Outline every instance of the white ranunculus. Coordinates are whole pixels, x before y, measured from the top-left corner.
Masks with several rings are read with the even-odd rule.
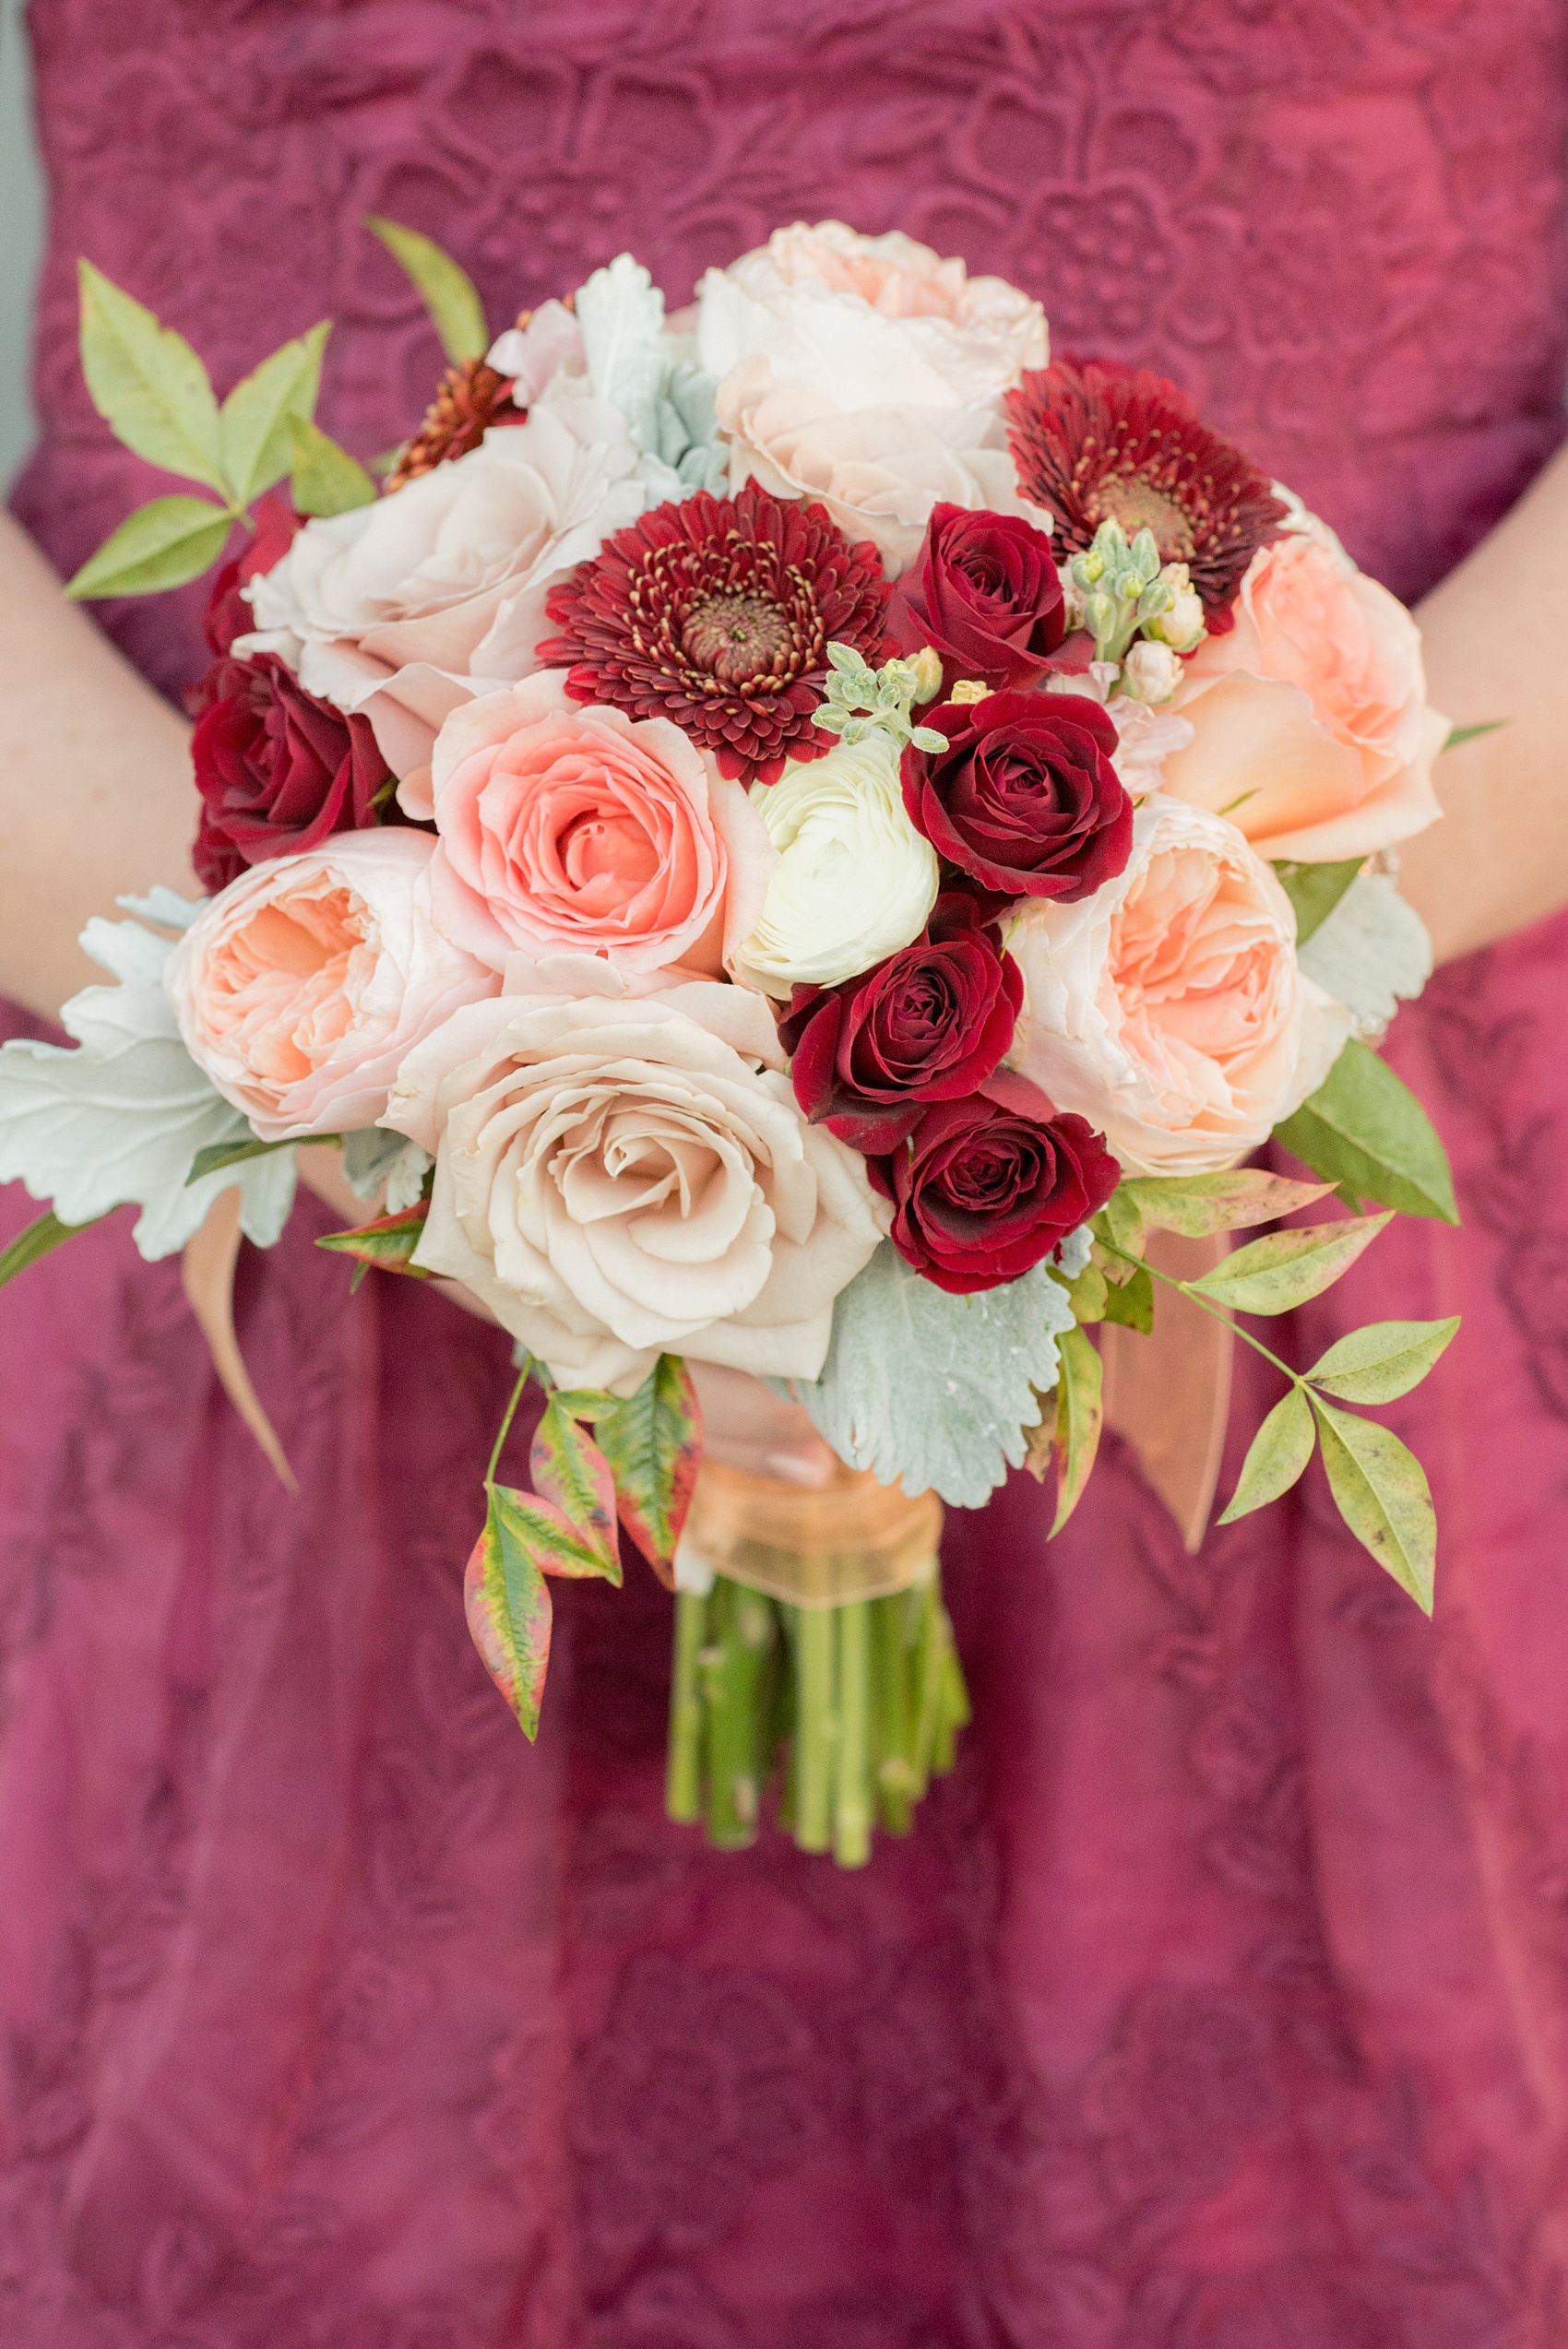
[[[1237,1163],[1322,1083],[1348,1033],[1348,1014],[1298,967],[1295,912],[1272,872],[1231,823],[1158,792],[1135,811],[1132,853],[1123,872],[1080,904],[1031,904],[1016,920],[1006,942],[1025,975],[1026,1005],[1010,1058],[1062,1109],[1089,1118],[1129,1174],[1175,1175],[1216,1170]]]
[[[838,410],[910,405],[942,409],[993,400],[1027,370],[1045,366],[1049,349],[1041,305],[997,277],[969,278],[961,260],[946,259],[898,231],[869,238],[836,221],[777,231],[766,245],[705,275],[699,289],[697,350],[700,367],[720,380],[748,357],[766,358],[778,383],[816,394]]]
[[[778,784],[754,787],[752,798],[778,855],[756,928],[733,959],[735,977],[772,995],[787,999],[797,983],[831,986],[860,972],[916,939],[926,923],[939,889],[936,852],[908,818],[900,786],[898,744],[880,730],[857,745],[839,743],[820,761],[789,765]]]
[[[407,1057],[384,1121],[436,1153],[434,1192],[416,1262],[464,1283],[564,1382],[632,1394],[665,1350],[769,1376],[815,1378],[826,1355],[834,1300],[874,1252],[887,1219],[858,1155],[804,1120],[793,1097],[771,1015],[755,995],[703,980],[641,996],[512,994],[462,1009]]]

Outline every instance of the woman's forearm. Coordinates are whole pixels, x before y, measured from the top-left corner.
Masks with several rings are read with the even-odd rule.
[[[1458,727],[1505,719],[1499,729],[1439,757],[1435,777],[1445,818],[1400,849],[1401,887],[1429,924],[1439,961],[1451,960],[1568,905],[1568,587],[1562,558],[1568,540],[1568,452],[1564,448],[1485,542],[1420,606],[1432,703]]]
[[[17,525],[0,510],[0,813],[6,849],[0,860],[0,991],[47,1015],[98,973],[75,943],[89,915],[113,912],[115,894],[163,883],[194,895],[189,852],[195,826],[185,722],[145,683],[81,611],[63,599],[54,573]]]

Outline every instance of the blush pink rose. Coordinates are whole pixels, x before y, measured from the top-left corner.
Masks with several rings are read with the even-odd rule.
[[[1191,803],[1223,812],[1267,859],[1336,860],[1372,853],[1423,830],[1441,812],[1431,780],[1448,726],[1427,704],[1420,634],[1410,613],[1382,586],[1357,571],[1336,547],[1314,536],[1290,532],[1255,556],[1242,583],[1231,632],[1208,637],[1186,666],[1186,678],[1170,706],[1192,723],[1194,741],[1165,761],[1165,789]]]
[[[316,848],[255,866],[208,903],[170,955],[164,979],[187,1050],[223,1097],[241,1109],[264,1140],[350,1132],[376,1121],[407,1051],[460,1006],[496,991],[496,975],[437,931],[431,918],[426,878],[435,845],[421,832],[388,829],[338,836]]]
[[[660,718],[636,722],[619,708],[574,703],[559,673],[547,672],[473,702],[448,718],[437,740],[432,767],[434,812],[440,841],[430,875],[436,921],[455,942],[499,970],[511,954],[590,953],[603,955],[624,974],[647,974],[679,964],[714,977],[757,920],[775,854],[742,786],[725,780],[675,724]]]
[[[1017,1064],[1059,1108],[1088,1118],[1130,1174],[1188,1174],[1229,1167],[1253,1148],[1322,1082],[1348,1035],[1348,1015],[1299,970],[1293,908],[1272,872],[1229,822],[1157,793],[1134,813],[1133,852],[1123,873],[1076,906],[1045,902],[1028,908],[1006,938],[1025,980],[1026,1008],[1015,1050]]]

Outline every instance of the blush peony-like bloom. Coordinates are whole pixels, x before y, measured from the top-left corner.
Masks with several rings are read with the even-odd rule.
[[[1146,527],[1155,537],[1162,563],[1185,563],[1211,633],[1229,629],[1230,609],[1243,574],[1259,548],[1277,534],[1288,515],[1267,479],[1238,446],[1202,424],[1188,397],[1165,378],[1109,361],[1061,361],[1029,378],[1006,398],[1011,445],[1021,491],[1053,518],[1053,544],[1060,561],[1088,547],[1102,521],[1117,520],[1130,539]]]
[[[862,1153],[885,1153],[908,1137],[931,1101],[965,1097],[994,1074],[1011,1044],[1023,994],[1021,974],[971,897],[949,895],[938,898],[923,938],[836,989],[798,988],[779,1028],[797,1099],[806,1115]]]
[[[950,1293],[973,1294],[1016,1279],[1048,1256],[1063,1239],[1102,1207],[1120,1180],[1121,1170],[1100,1137],[1080,1115],[1061,1114],[1033,1083],[1004,1070],[984,1082],[966,1099],[941,1102],[923,1111],[906,1146],[867,1164],[872,1180],[896,1207],[889,1236],[902,1257],[925,1277]]]
[[[578,707],[557,673],[546,672],[462,706],[442,727],[433,760],[433,794],[439,845],[431,871],[432,903],[438,924],[456,943],[499,970],[513,952],[601,954],[622,971],[647,974],[680,962],[715,976],[757,919],[774,858],[766,831],[740,785],[719,777],[683,733],[663,718],[635,723],[618,707]]]
[[[1132,803],[1111,761],[1119,744],[1116,724],[1099,704],[1077,694],[1001,692],[976,702],[943,705],[921,721],[949,740],[945,752],[927,752],[911,745],[902,754],[903,792],[910,819],[944,858],[992,894],[1075,900],[1089,896],[1123,868],[1132,839]]]
[[[935,853],[908,817],[900,787],[898,745],[880,730],[856,745],[838,742],[815,765],[790,767],[779,784],[754,793],[754,802],[778,855],[756,926],[731,957],[731,969],[742,982],[787,1000],[798,985],[833,986],[919,937],[938,896],[939,869]]]
[[[826,644],[845,642],[874,664],[881,658],[887,590],[870,546],[849,544],[820,507],[782,503],[751,487],[731,501],[702,492],[660,505],[618,535],[550,595],[549,614],[562,633],[539,646],[541,663],[568,667],[566,689],[578,701],[612,704],[642,718],[667,717],[718,760],[721,774],[739,779],[773,782],[787,756],[801,762],[826,753],[829,739],[810,722],[826,680]]]
[[[1266,858],[1336,860],[1373,852],[1422,831],[1441,812],[1431,780],[1432,765],[1446,738],[1447,722],[1428,706],[1420,629],[1410,614],[1385,588],[1356,570],[1331,541],[1294,532],[1259,552],[1243,580],[1233,630],[1198,648],[1172,706],[1194,729],[1192,745],[1166,761],[1166,789],[1195,805],[1231,810],[1231,820]]]
[[[873,1254],[885,1221],[857,1155],[800,1116],[766,1005],[739,989],[699,981],[631,1000],[597,996],[509,995],[463,1011],[408,1057],[384,1121],[436,1154],[434,1198],[416,1262],[466,1283],[562,1382],[633,1393],[664,1349],[769,1376],[814,1378],[826,1353],[834,1299]]]
[[[268,1141],[348,1132],[376,1121],[406,1052],[459,1007],[496,990],[496,975],[439,934],[430,917],[427,875],[435,843],[424,833],[398,828],[341,835],[311,850],[257,865],[208,904],[171,953],[163,978],[187,1050],[214,1085]]]
[[[335,833],[368,828],[376,823],[376,801],[392,779],[369,723],[306,693],[282,660],[265,653],[251,659],[219,658],[188,699],[197,721],[190,742],[194,777],[203,804],[192,859],[197,876],[208,892],[220,891],[254,863],[315,847]]]
[[[889,638],[899,653],[912,655],[927,645],[942,658],[944,685],[968,678],[994,688],[1024,688],[1039,683],[1065,634],[1064,598],[1048,537],[1020,517],[983,512],[975,514],[944,504],[934,507],[920,555],[897,584],[888,615]]]
[[[1293,909],[1276,878],[1229,823],[1158,793],[1136,810],[1132,854],[1122,875],[1079,905],[1029,905],[1007,936],[1024,974],[1027,1006],[1015,1050],[1018,1066],[1059,1103],[1100,1128],[1123,1169],[1131,1174],[1187,1174],[1228,1168],[1254,1147],[1322,1082],[1348,1033],[1348,1016],[1298,969]]]

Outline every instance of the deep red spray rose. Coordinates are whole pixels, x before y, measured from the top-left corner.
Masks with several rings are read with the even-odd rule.
[[[1003,1070],[966,1099],[935,1104],[924,1110],[908,1144],[885,1157],[867,1160],[874,1186],[896,1204],[890,1239],[907,1262],[938,1287],[952,1293],[973,1293],[1012,1281],[1048,1256],[1064,1236],[1103,1207],[1120,1180],[1121,1169],[1099,1134],[1080,1116],[1060,1113],[1029,1080]]]
[[[1111,762],[1118,741],[1115,725],[1098,702],[1072,694],[1001,692],[972,704],[944,705],[921,719],[949,740],[943,753],[906,748],[902,768],[905,804],[912,822],[942,855],[990,892],[1076,902],[1123,871],[1132,845],[1133,805]]]
[[[885,1153],[909,1135],[927,1103],[966,1096],[995,1071],[1011,1042],[1023,994],[1022,974],[973,899],[950,894],[938,898],[924,937],[851,980],[831,989],[799,987],[778,1033],[789,1053],[796,1097],[806,1116],[862,1153]]]
[[[254,863],[314,847],[331,834],[367,827],[377,822],[374,802],[391,777],[367,718],[350,716],[304,691],[285,663],[270,654],[245,659],[220,658],[189,698],[198,715],[192,741],[193,765],[203,806],[193,860],[198,877],[208,891],[220,890]]]
[[[223,565],[214,576],[204,618],[204,629],[209,647],[216,657],[228,654],[236,636],[249,633],[255,625],[254,611],[239,590],[254,577],[270,570],[282,558],[305,518],[295,514],[287,496],[279,490],[265,494],[255,508],[255,534],[246,539],[238,555]]]
[[[940,504],[934,507],[920,556],[897,582],[888,614],[889,636],[898,652],[910,655],[930,645],[943,659],[944,686],[961,678],[979,680],[994,688],[1022,688],[1037,683],[1064,635],[1064,597],[1047,535],[1021,518]]]

